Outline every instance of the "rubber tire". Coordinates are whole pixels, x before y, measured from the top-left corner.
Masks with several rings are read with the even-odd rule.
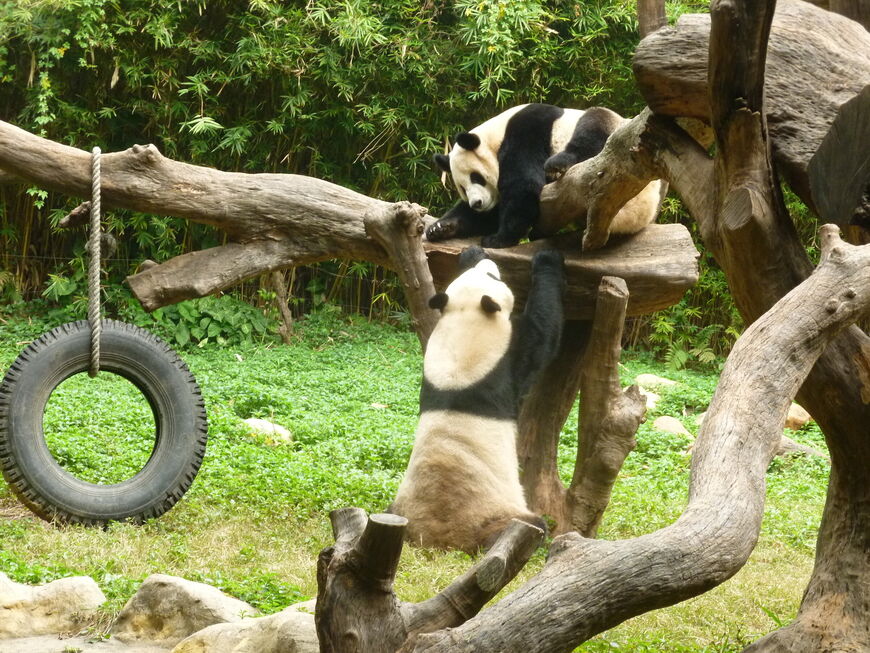
[[[38,516],[53,522],[103,525],[111,521],[142,521],[162,515],[181,498],[193,482],[204,456],[207,438],[207,423],[203,400],[198,385],[186,365],[168,345],[145,330],[122,322],[103,320],[100,347],[100,370],[120,375],[134,384],[145,396],[152,408],[156,429],[154,449],[148,461],[136,475],[117,484],[99,485],[80,480],[63,469],[50,453],[45,440],[42,421],[46,405],[54,389],[72,375],[88,370],[90,358],[90,329],[87,320],[64,324],[43,335],[28,346],[13,363],[0,385],[0,468],[5,479],[15,494]]]

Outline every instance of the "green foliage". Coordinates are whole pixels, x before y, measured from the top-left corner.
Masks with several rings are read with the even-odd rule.
[[[140,527],[115,523],[107,529],[55,528],[34,518],[0,519],[0,567],[17,582],[40,583],[75,574],[91,575],[108,595],[112,611],[120,608],[145,576],[159,571],[211,583],[268,613],[315,594],[314,565],[318,551],[330,544],[327,511],[355,504],[369,511],[381,511],[392,501],[408,459],[417,418],[421,360],[417,338],[407,330],[338,315],[336,310],[318,310],[297,323],[292,347],[257,341],[233,347],[189,347],[183,355],[202,388],[209,416],[209,445],[198,478],[180,503],[163,517]],[[767,475],[768,501],[760,540],[766,548],[755,562],[760,585],[751,592],[765,601],[735,608],[708,607],[706,617],[696,602],[660,611],[638,626],[636,619],[583,645],[579,651],[677,651],[687,653],[731,653],[763,630],[792,617],[804,578],[784,582],[781,576],[797,562],[809,568],[826,489],[827,460],[798,457],[774,460]],[[670,524],[685,507],[689,472],[689,437],[659,433],[651,423],[661,413],[679,417],[690,431],[697,432],[697,415],[707,407],[716,384],[714,373],[686,369],[666,375],[681,384],[662,391],[662,400],[637,433],[638,444],[621,471],[599,533],[605,539],[633,537]],[[68,380],[50,401],[52,451],[63,451],[64,463],[75,475],[99,481],[126,477],[141,459],[141,441],[127,436],[148,432],[147,410],[140,412],[141,394],[123,383],[114,385],[103,376]],[[414,556],[420,569],[401,568],[399,580],[409,593],[428,581],[441,587],[470,564],[468,556],[409,550],[402,556]],[[40,304],[30,307],[31,320],[9,315],[0,336],[0,370],[9,365],[26,341],[44,331]],[[241,418],[262,417],[287,427],[294,437],[290,444],[274,445],[251,435]],[[576,453],[577,410],[576,406],[560,441],[559,466],[564,479],[570,479]],[[661,365],[649,354],[628,354],[621,367],[623,385],[643,372],[662,373]],[[792,437],[822,450],[825,445],[816,427],[808,427]],[[20,509],[6,487],[0,483],[0,508]],[[542,567],[544,555],[539,553],[530,564],[529,575]],[[743,596],[744,592],[724,586],[715,592]],[[778,574],[769,569],[784,560]],[[428,589],[411,600],[428,598]]]
[[[92,379],[85,373],[77,374],[61,383],[53,392],[46,407],[43,423],[46,442],[53,457],[66,471],[88,482],[99,484],[114,484],[133,477],[148,461],[154,446],[156,429],[153,413],[146,399],[133,384],[121,377],[104,371]]]
[[[642,104],[631,82],[629,58],[637,40],[633,1],[568,3],[554,1],[419,3],[404,0],[285,3],[272,0],[216,1],[135,0],[120,4],[111,0],[29,0],[0,3],[0,109],[4,118],[50,138],[86,149],[98,144],[105,151],[123,150],[137,143],[154,142],[167,156],[226,170],[311,174],[387,200],[409,199],[431,207],[436,215],[451,202],[429,162],[450,136],[516,102],[543,101],[580,107],[600,103],[631,113]],[[76,202],[36,189],[1,189],[0,270],[15,270],[18,287],[29,297],[83,243],[83,233],[59,233],[51,228]],[[107,218],[107,228],[121,241],[115,260],[109,262],[110,278],[115,284],[145,258],[161,261],[178,253],[219,244],[219,237],[209,228],[170,218],[114,210]],[[42,265],[32,254],[54,259]]]
[[[660,222],[681,222],[689,229],[700,252],[699,265],[700,273],[698,282],[676,305],[654,314],[637,319],[629,331],[629,344],[633,347],[642,344],[664,361],[670,370],[678,370],[687,367],[700,368],[718,366],[742,331],[743,323],[729,292],[725,275],[708,251],[701,246],[697,226],[686,213],[678,198],[667,197],[663,206]]]

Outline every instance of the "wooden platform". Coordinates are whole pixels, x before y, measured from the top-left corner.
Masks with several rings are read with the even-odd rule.
[[[602,276],[618,276],[626,281],[630,294],[628,316],[648,314],[668,307],[678,302],[687,290],[696,284],[699,276],[698,253],[686,228],[679,224],[653,224],[634,236],[613,238],[605,248],[589,252],[580,252],[581,233],[575,232],[520,245],[511,248],[486,250],[498,265],[504,279],[516,296],[518,310],[523,304],[529,285],[531,256],[538,250],[554,246],[565,254],[567,281],[565,312],[567,319],[592,319],[598,285]],[[479,239],[464,239],[431,243],[423,242],[437,289],[443,290],[456,275],[456,260],[462,248],[479,243]]]

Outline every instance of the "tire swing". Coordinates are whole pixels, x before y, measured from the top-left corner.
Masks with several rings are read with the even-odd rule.
[[[115,320],[100,320],[100,149],[95,147],[92,154],[93,190],[90,220],[88,285],[88,319],[62,325],[37,338],[15,359],[0,385],[0,469],[8,484],[21,501],[39,517],[53,522],[103,525],[113,520],[139,522],[159,516],[171,508],[190,487],[204,458],[207,436],[207,419],[200,390],[188,367],[168,345],[144,329]],[[70,376],[86,371],[95,378],[101,369],[127,379],[144,395],[153,413],[155,428],[153,448],[144,466],[133,476],[118,483],[102,485],[81,480],[62,467],[48,449],[43,422],[46,406],[53,391]]]

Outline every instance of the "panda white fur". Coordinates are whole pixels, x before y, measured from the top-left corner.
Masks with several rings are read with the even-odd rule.
[[[471,552],[490,546],[513,518],[519,518],[545,529],[544,522],[528,509],[519,478],[516,445],[517,421],[520,404],[539,371],[552,360],[558,349],[563,322],[562,299],[564,277],[562,256],[556,251],[538,252],[533,259],[530,291],[522,316],[511,317],[515,297],[501,279],[497,267],[478,246],[466,249],[460,257],[461,274],[441,293],[434,295],[429,304],[443,313],[430,337],[425,354],[420,399],[420,416],[410,461],[390,511],[408,518],[408,538],[413,544],[441,548],[453,548]]]
[[[435,154],[434,161],[441,170],[450,173],[461,199],[453,208],[426,229],[427,240],[434,241],[460,237],[482,236],[483,247],[508,247],[516,244],[532,229],[532,238],[550,234],[534,229],[538,222],[540,193],[548,178],[558,177],[573,165],[599,154],[611,133],[628,121],[609,109],[597,106],[586,110],[566,109],[536,102],[511,108],[467,132],[458,134],[450,154]],[[653,181],[621,210],[611,225],[611,233],[635,233],[657,218],[665,186],[659,181]]]

